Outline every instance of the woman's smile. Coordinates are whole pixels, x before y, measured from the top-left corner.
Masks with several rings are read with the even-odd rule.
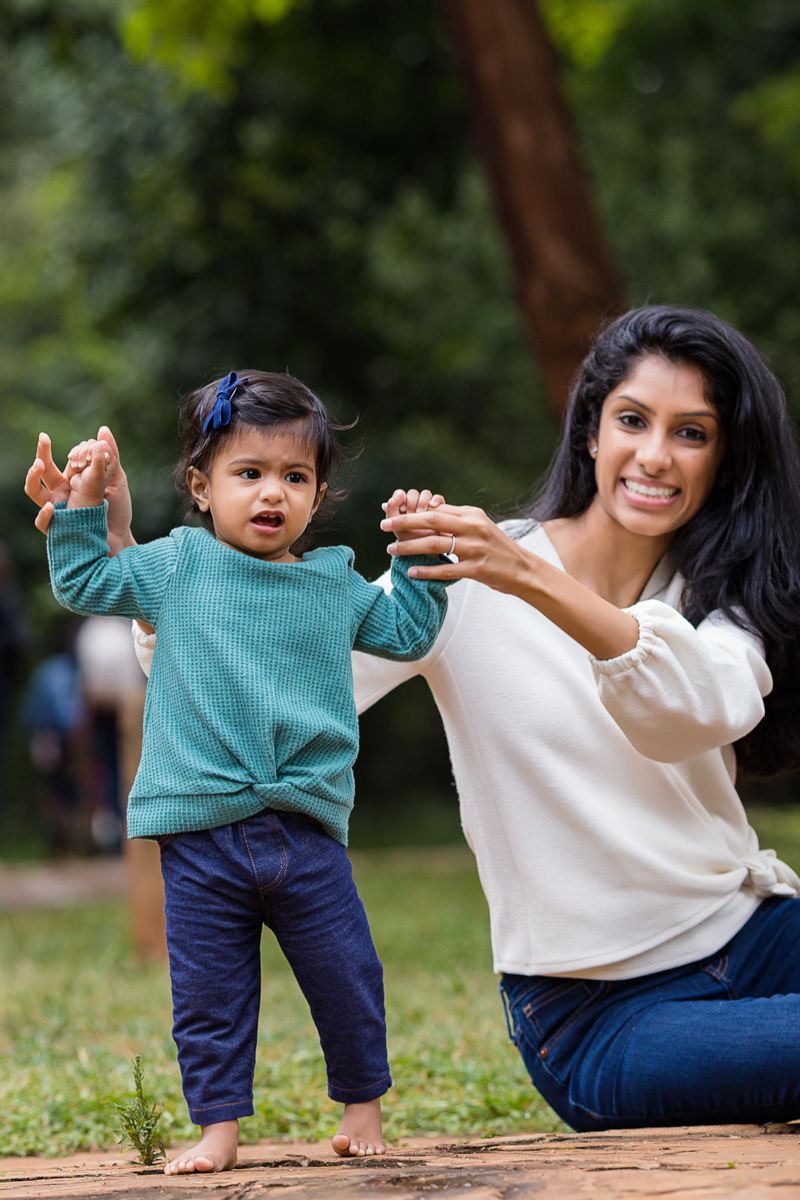
[[[653,485],[644,480],[622,477],[621,484],[629,494],[632,503],[640,503],[645,507],[662,507],[672,501],[680,492],[680,488],[660,485]]]

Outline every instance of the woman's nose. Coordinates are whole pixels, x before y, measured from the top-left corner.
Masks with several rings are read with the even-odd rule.
[[[651,430],[638,445],[637,459],[641,467],[650,474],[654,475],[667,469],[671,466],[672,458],[667,437],[661,431]]]

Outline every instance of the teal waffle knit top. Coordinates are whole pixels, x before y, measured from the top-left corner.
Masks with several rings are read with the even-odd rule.
[[[408,579],[409,558],[392,559],[392,594],[365,580],[355,571],[353,551],[342,546],[312,550],[295,563],[271,563],[228,548],[203,529],[182,527],[166,537],[107,557],[106,506],[72,508],[57,505],[48,534],[48,557],[54,594],[65,607],[82,614],[119,615],[149,621],[158,635],[146,699],[142,758],[127,805],[128,836],[145,837],[212,828],[246,818],[267,807],[302,812],[318,820],[330,835],[345,845],[354,792],[352,767],[358,749],[358,726],[353,694],[351,648],[398,660],[420,659],[434,643],[446,611],[445,585]]]

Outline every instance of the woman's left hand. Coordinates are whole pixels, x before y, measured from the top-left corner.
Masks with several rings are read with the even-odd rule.
[[[393,515],[381,522],[381,528],[396,535],[399,540],[388,548],[391,555],[454,555],[458,561],[409,568],[411,577],[435,580],[474,579],[502,592],[516,594],[534,557],[506,534],[479,508],[442,503],[423,512]]]

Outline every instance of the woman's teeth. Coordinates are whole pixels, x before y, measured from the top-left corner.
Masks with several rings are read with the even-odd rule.
[[[644,496],[654,498],[668,498],[677,494],[679,489],[675,487],[668,487],[648,486],[624,478],[623,482],[626,488],[632,492]]]

